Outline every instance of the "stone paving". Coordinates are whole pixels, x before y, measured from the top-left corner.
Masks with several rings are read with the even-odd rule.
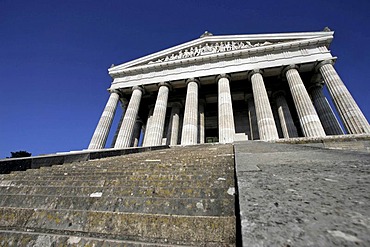
[[[288,144],[277,144],[255,141],[235,143],[235,155],[240,208],[243,246],[370,246],[370,152],[339,150],[330,150],[322,148]]]

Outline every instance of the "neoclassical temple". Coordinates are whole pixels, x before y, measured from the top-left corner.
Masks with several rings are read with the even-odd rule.
[[[206,32],[199,38],[110,68],[109,73],[113,80],[109,89],[110,95],[92,138],[88,149],[104,149],[118,104],[124,110],[116,130],[111,148],[120,148],[141,146],[172,145],[191,145],[208,142],[231,143],[238,140],[259,140],[270,141],[282,138],[311,137],[323,137],[327,135],[336,135],[370,133],[370,128],[368,122],[333,66],[336,58],[332,56],[329,47],[333,39],[333,32],[326,28],[322,31],[315,32],[239,35],[216,35]],[[323,91],[323,86],[327,88],[336,109],[332,109]]]

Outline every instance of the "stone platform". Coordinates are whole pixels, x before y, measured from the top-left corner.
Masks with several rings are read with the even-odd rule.
[[[347,140],[331,138],[319,141],[303,139],[294,141],[301,144],[278,144],[262,142],[241,142],[235,144],[235,155],[240,207],[243,246],[370,246],[370,162],[369,141],[365,139],[359,140]]]

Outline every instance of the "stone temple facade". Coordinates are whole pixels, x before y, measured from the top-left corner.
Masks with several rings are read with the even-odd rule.
[[[333,66],[336,59],[330,52],[329,47],[333,39],[333,32],[327,28],[319,32],[237,35],[216,35],[206,32],[199,38],[110,68],[109,73],[113,80],[109,90],[110,96],[89,145],[88,150],[104,149],[118,104],[122,107],[123,111],[111,148],[121,148],[141,146],[176,145],[190,145],[213,142],[228,143],[243,140],[257,140],[270,141],[300,137],[324,137],[328,135],[359,134],[370,134],[370,127],[368,122]],[[340,119],[335,115],[323,91],[326,86],[335,106]]]

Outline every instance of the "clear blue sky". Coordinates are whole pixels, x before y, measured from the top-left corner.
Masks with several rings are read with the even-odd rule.
[[[368,119],[370,115],[369,99],[370,95],[370,51],[367,47],[370,43],[370,0],[344,1],[330,0],[290,1],[276,1],[222,0],[203,1],[199,0],[175,1],[149,0],[141,1],[86,1],[72,0],[56,1],[0,0],[0,112],[0,159],[10,155],[11,151],[26,150],[34,155],[84,149],[88,144],[108,98],[107,89],[112,82],[106,70],[113,63],[118,64],[197,38],[206,30],[216,35],[225,34],[241,34],[307,31],[321,31],[326,25],[336,32],[331,48],[332,54],[339,57],[335,67]]]

